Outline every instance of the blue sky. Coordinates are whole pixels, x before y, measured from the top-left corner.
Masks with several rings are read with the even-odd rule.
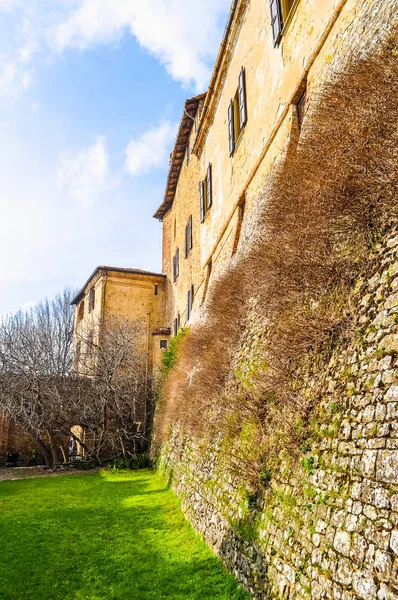
[[[163,197],[169,157],[185,98],[205,91],[230,6],[229,0],[127,0],[0,0],[0,211],[1,221],[0,252],[2,263],[0,315],[26,307],[66,286],[80,287],[96,266],[102,264],[133,267],[161,271],[161,225],[151,217]]]

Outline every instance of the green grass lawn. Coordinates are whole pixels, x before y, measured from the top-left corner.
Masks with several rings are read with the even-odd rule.
[[[178,500],[160,477],[149,471],[111,473],[106,471],[82,475],[64,476],[0,482],[0,598],[10,600],[55,600],[59,599],[94,600],[158,600],[162,599],[233,600],[248,598],[237,585],[233,577],[227,574],[221,563],[195,533],[181,513]]]

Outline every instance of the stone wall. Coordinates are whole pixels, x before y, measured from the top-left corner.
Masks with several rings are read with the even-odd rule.
[[[19,465],[28,465],[31,457],[31,451],[36,449],[36,457],[38,464],[43,464],[44,461],[38,446],[30,436],[22,431],[14,422],[10,421],[4,413],[0,412],[0,467],[5,464],[7,451],[12,450],[17,450],[19,454]]]
[[[262,509],[253,522],[255,530],[248,530],[246,517],[251,501],[242,495],[241,483],[221,467],[219,439],[206,446],[185,438],[175,429],[163,449],[159,464],[181,498],[186,514],[254,598],[278,598],[356,600],[398,600],[398,232],[394,229],[377,248],[369,263],[369,281],[358,283],[352,302],[355,316],[353,336],[335,351],[327,365],[320,362],[305,374],[303,392],[313,396],[317,405],[313,415],[311,446],[302,448],[300,459],[292,463],[289,458],[272,476]],[[254,324],[242,343],[246,354],[252,352],[261,333]]]

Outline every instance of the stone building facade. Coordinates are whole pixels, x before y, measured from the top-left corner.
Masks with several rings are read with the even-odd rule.
[[[114,320],[139,326],[140,339],[138,343],[144,349],[147,372],[156,373],[160,366],[162,349],[167,347],[171,329],[164,327],[164,314],[166,283],[166,277],[162,274],[158,274],[136,269],[108,267],[102,266],[96,268],[83,287],[73,299],[73,303],[76,307],[74,329],[74,368],[78,371],[84,371],[87,358],[87,353],[92,351],[86,347],[92,343],[94,347],[100,344],[101,330]]]
[[[235,0],[232,4],[224,34],[207,93],[189,99],[185,102],[175,145],[172,153],[164,198],[153,217],[162,221],[162,275],[144,274],[136,278],[126,269],[97,268],[75,300],[76,306],[75,333],[92,318],[86,305],[83,322],[79,316],[86,295],[95,287],[96,307],[93,314],[118,314],[130,318],[144,319],[148,310],[154,317],[153,327],[176,334],[179,328],[193,322],[203,314],[208,290],[214,277],[228,268],[238,249],[244,224],[255,210],[258,191],[265,183],[276,160],[297,142],[311,97],[330,73],[330,67],[338,56],[351,53],[353,41],[350,37],[353,23],[358,20],[363,3],[358,0],[323,0],[321,8],[315,0]],[[143,280],[155,286],[156,276],[162,300],[153,314],[153,297],[143,293]],[[161,359],[160,344],[154,341],[150,344],[151,364],[155,368]],[[366,40],[368,51],[386,31],[379,27],[378,34]],[[116,286],[116,272],[119,285],[111,293],[109,285]],[[103,296],[106,282],[108,292],[104,303]],[[105,272],[113,272],[111,284]],[[78,338],[75,334],[75,352]]]

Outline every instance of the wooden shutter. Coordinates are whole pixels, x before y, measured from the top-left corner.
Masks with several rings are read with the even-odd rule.
[[[174,336],[176,336],[178,332],[178,321],[176,317],[174,320]]]
[[[187,297],[186,314],[186,320],[189,321],[190,315],[190,291],[191,293],[190,289],[187,293]]]
[[[185,228],[185,258],[187,258],[188,254],[188,225],[186,225]]]
[[[229,146],[229,151],[230,155],[232,155],[235,149],[235,142],[234,119],[234,103],[232,98],[231,100],[228,109],[228,124]]]
[[[200,221],[203,222],[204,220],[205,213],[204,198],[204,182],[202,181],[201,180],[199,185],[200,201]]]
[[[245,70],[242,66],[239,76],[238,81],[238,90],[239,108],[239,112],[240,128],[243,128],[247,121],[247,116],[246,93]]]
[[[175,257],[176,269],[176,279],[179,275],[179,248],[177,248]]]
[[[193,245],[192,228],[192,214],[189,218],[188,225],[188,251],[192,249]]]
[[[176,256],[173,256],[172,262],[173,276],[173,282],[177,281],[176,280]]]
[[[181,329],[180,328],[180,313],[178,313],[177,318],[177,330]]]
[[[212,166],[210,162],[207,169],[206,187],[207,197],[207,207],[205,208],[209,209],[212,205]]]
[[[278,44],[281,38],[281,34],[283,26],[282,15],[281,4],[280,0],[269,0],[270,5],[271,19],[271,25],[273,34],[274,46]]]

